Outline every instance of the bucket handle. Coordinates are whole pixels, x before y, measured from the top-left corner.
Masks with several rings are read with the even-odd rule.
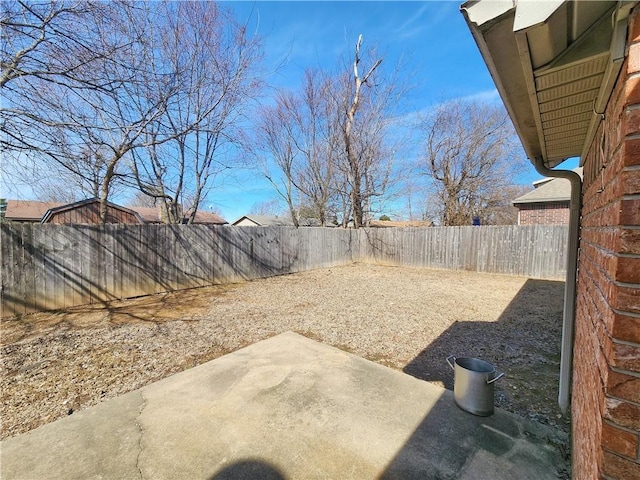
[[[455,355],[451,355],[447,357],[446,360],[450,367],[455,370],[455,368],[451,361],[452,358],[455,363],[456,358]]]
[[[504,376],[506,374],[503,372],[490,380],[487,380],[486,384],[491,384],[495,382]],[[451,368],[455,370],[455,368],[452,362],[451,361],[452,358],[455,363],[456,358],[455,355],[451,355],[446,358],[447,362]]]

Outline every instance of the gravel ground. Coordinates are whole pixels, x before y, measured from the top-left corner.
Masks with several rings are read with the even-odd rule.
[[[290,330],[452,390],[453,372],[444,360],[449,355],[478,357],[490,362],[507,375],[496,383],[496,405],[521,415],[568,431],[568,418],[561,415],[556,405],[564,283],[509,276],[358,264],[224,286],[209,287],[54,312],[34,314],[2,321],[0,342],[1,438],[14,436],[165,377],[282,332]]]

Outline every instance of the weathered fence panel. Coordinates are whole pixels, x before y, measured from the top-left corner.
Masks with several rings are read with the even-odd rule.
[[[362,261],[373,261],[386,264],[510,274],[538,278],[563,279],[566,272],[566,251],[568,228],[564,226],[531,225],[527,226],[444,227],[420,228],[403,228],[371,229],[363,230],[360,239],[360,257]]]
[[[402,228],[348,230],[335,228],[255,227],[219,227],[207,225],[93,225],[22,224],[0,224],[0,280],[2,297],[0,317],[187,288],[242,281],[351,263],[357,261],[411,266],[512,274],[532,277],[561,279],[565,275],[567,226],[527,226]]]

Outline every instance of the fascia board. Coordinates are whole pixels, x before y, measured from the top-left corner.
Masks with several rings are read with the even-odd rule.
[[[513,0],[501,0],[491,1],[471,0],[462,4],[460,8],[467,19],[467,23],[471,22],[479,27],[498,18],[509,11],[514,9],[514,4]]]
[[[551,15],[557,11],[567,0],[518,0],[516,4],[516,11],[513,29],[515,33],[547,22]]]
[[[471,8],[476,8],[483,3],[467,2],[461,9],[463,15],[485,62],[521,142],[527,156],[531,159],[541,154],[538,144],[531,141],[533,133],[537,132],[535,125],[531,124],[531,120],[534,116],[532,112],[518,50],[512,29],[515,12],[512,2],[507,2],[512,8],[495,9],[493,13],[502,12],[500,16],[491,18],[491,23],[483,28],[475,21],[488,22],[486,12],[470,11]],[[501,2],[504,8],[506,2]]]

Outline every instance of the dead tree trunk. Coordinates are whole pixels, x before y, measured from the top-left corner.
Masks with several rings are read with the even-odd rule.
[[[353,219],[355,228],[360,228],[363,224],[364,211],[363,206],[362,181],[359,163],[359,159],[353,144],[352,131],[355,118],[359,104],[362,85],[365,85],[370,76],[381,63],[382,59],[377,60],[363,78],[359,77],[358,65],[361,59],[360,54],[360,49],[362,42],[362,35],[360,35],[356,44],[353,66],[353,70],[355,85],[355,89],[351,103],[346,112],[347,117],[344,130],[344,136],[345,150],[349,168],[350,198],[352,205]]]

